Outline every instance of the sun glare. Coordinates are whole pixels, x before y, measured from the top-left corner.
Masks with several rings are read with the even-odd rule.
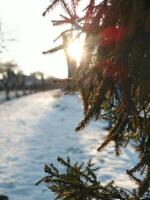
[[[76,59],[77,63],[79,64],[80,61],[83,53],[83,42],[78,39],[78,40],[71,41],[69,45],[68,46],[67,50],[69,54],[72,58]]]

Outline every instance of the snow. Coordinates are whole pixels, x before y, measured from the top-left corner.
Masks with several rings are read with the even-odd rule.
[[[115,180],[116,184],[120,184],[121,186],[131,188],[133,184],[125,173],[127,169],[131,168],[137,161],[137,158],[133,149],[131,146],[123,150],[123,154],[117,158],[114,153],[112,144],[101,152],[97,152],[96,150],[103,140],[107,133],[102,127],[108,126],[106,122],[94,122],[82,131],[78,133],[73,132],[76,126],[82,117],[82,106],[80,98],[76,95],[64,96],[60,90],[54,90],[47,92],[39,93],[12,100],[4,103],[0,105],[0,155],[0,194],[4,194],[9,196],[11,200],[42,200],[53,199],[53,194],[43,185],[35,186],[35,183],[45,176],[43,170],[44,164],[52,163],[57,164],[56,159],[59,155],[65,158],[70,155],[71,160],[82,162],[91,159],[100,169],[97,173],[103,183],[113,180]]]
[[[5,100],[6,102],[6,95],[5,91],[0,91],[0,104],[4,102]],[[9,95],[10,99],[12,99],[16,98],[16,96],[15,91],[10,91]],[[17,90],[19,97],[21,97],[23,96],[23,91],[19,90],[18,92]],[[30,94],[30,91],[26,91],[26,94]]]

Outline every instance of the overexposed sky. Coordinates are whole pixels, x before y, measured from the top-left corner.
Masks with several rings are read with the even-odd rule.
[[[56,28],[52,26],[51,21],[53,19],[55,19],[56,15],[60,14],[58,8],[57,13],[55,12],[52,14],[45,17],[42,16],[42,13],[49,4],[49,0],[0,0],[0,19],[2,23],[2,28],[5,38],[9,38],[9,39],[13,38],[16,40],[13,42],[7,42],[7,51],[0,55],[0,59],[11,60],[16,61],[21,68],[25,73],[29,73],[33,71],[38,70],[42,71],[50,75],[63,78],[67,76],[67,68],[66,61],[64,56],[61,52],[51,55],[42,55],[42,51],[46,50],[54,46],[53,41],[59,34],[60,28]]]

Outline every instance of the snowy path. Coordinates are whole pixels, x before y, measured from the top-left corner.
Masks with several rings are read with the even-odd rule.
[[[35,186],[36,182],[45,175],[43,172],[43,167],[45,163],[55,162],[58,156],[64,156],[62,157],[70,156],[73,161],[85,161],[90,158],[101,167],[99,174],[103,182],[114,179],[121,185],[130,187],[130,182],[126,175],[121,173],[126,171],[126,169],[131,167],[136,162],[136,158],[132,149],[133,148],[126,149],[121,157],[116,159],[113,150],[111,146],[99,154],[96,149],[107,132],[102,130],[102,126],[107,125],[104,123],[93,123],[80,133],[74,133],[74,129],[82,116],[80,99],[76,95],[68,96],[61,96],[59,90],[55,90],[49,92],[39,93],[19,99],[10,101],[0,105],[0,194],[4,194],[9,196],[11,200],[52,200],[53,198],[51,193],[47,190],[45,186]]]

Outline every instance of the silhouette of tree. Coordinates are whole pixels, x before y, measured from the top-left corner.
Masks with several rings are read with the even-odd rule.
[[[15,70],[18,69],[18,66],[12,62],[9,62],[5,63],[1,63],[1,70],[2,78],[2,82],[5,92],[6,96],[6,100],[9,100],[10,98],[10,91],[15,89],[15,83],[16,85],[15,81],[16,82]]]
[[[66,24],[70,24],[70,29],[66,30],[59,35],[55,41],[61,38],[62,38],[62,44],[43,52],[45,54],[49,53],[53,53],[55,52],[63,49],[67,60],[68,70],[68,77],[73,77],[77,68],[77,63],[76,59],[70,56],[67,50],[68,46],[73,40],[77,39],[80,35],[79,33],[75,33],[79,30],[79,25],[76,23],[75,22],[78,17],[76,11],[76,4],[74,0],[70,0],[71,4],[70,6],[66,1],[60,0],[57,1],[52,1],[51,5],[49,6],[43,14],[44,17],[49,11],[49,10],[53,9],[53,8],[57,3],[61,3],[62,7],[63,5],[64,10],[69,17],[68,17],[61,15],[60,15],[62,19],[60,20],[52,20],[53,25],[57,26],[59,25]]]
[[[40,90],[44,90],[45,88],[45,83],[44,74],[42,72],[38,71],[35,72],[31,74],[37,79],[40,80],[40,84],[39,88]]]

